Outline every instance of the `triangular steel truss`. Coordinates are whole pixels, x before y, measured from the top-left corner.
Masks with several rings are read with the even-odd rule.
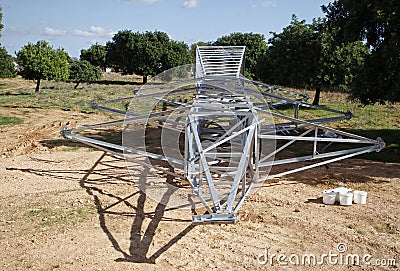
[[[173,172],[162,167],[158,167],[148,161],[136,161],[142,165],[187,181],[195,194],[207,210],[206,214],[192,216],[193,223],[236,223],[237,213],[245,198],[255,186],[260,186],[266,180],[323,165],[361,154],[381,150],[386,144],[379,138],[374,140],[327,127],[324,123],[351,118],[351,113],[312,105],[306,102],[309,96],[245,79],[242,75],[245,47],[239,46],[197,46],[195,77],[190,80],[179,80],[168,84],[167,90],[160,84],[146,86],[135,96],[110,101],[92,102],[92,107],[124,115],[125,119],[73,128],[65,127],[62,131],[63,136],[124,157],[128,160],[138,156],[164,161],[174,168]],[[177,147],[172,151],[167,149],[160,153],[153,152],[134,144],[117,144],[91,138],[74,132],[124,124],[124,128],[140,123],[145,126],[149,123],[154,123],[163,129],[177,132]],[[154,105],[160,102],[168,106],[143,114],[127,110],[118,109],[106,105],[132,100],[153,101]],[[298,165],[293,168],[277,171],[274,166],[285,164]],[[190,96],[191,101],[176,101],[173,97],[178,94]],[[302,109],[317,112],[316,116],[302,115]],[[298,149],[296,145],[301,144],[301,149],[306,153],[297,155],[291,151]],[[179,135],[184,137],[183,150],[179,150]],[[271,166],[275,169],[270,175]],[[127,136],[126,143],[131,139]]]

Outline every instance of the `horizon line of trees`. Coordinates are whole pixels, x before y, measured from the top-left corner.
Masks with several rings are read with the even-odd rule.
[[[137,32],[126,30],[118,31],[106,45],[94,44],[90,48],[81,50],[80,59],[73,59],[62,49],[53,49],[47,41],[39,41],[35,44],[29,43],[21,48],[17,54],[16,61],[20,67],[19,73],[23,78],[37,80],[36,93],[40,87],[40,79],[63,80],[72,79],[77,81],[75,88],[82,82],[98,80],[101,76],[101,71],[111,68],[123,74],[136,74],[143,77],[143,83],[147,83],[147,78],[174,67],[195,62],[195,50],[197,45],[211,45],[224,46],[237,45],[246,46],[245,59],[245,76],[250,79],[287,87],[315,89],[316,93],[313,104],[319,104],[320,91],[336,89],[349,91],[351,98],[366,104],[393,102],[400,102],[400,1],[360,0],[355,3],[351,0],[336,0],[321,8],[326,17],[315,19],[309,24],[293,15],[290,24],[279,33],[271,32],[271,36],[266,42],[265,35],[252,33],[232,33],[209,42],[199,42],[190,46],[184,43],[170,39],[166,33],[158,31]],[[0,77],[12,77],[16,75],[14,60],[0,45]],[[2,14],[0,5],[0,32],[3,26],[1,22]]]

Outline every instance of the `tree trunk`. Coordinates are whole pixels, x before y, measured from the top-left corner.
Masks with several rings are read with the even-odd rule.
[[[315,92],[315,96],[313,101],[312,104],[315,105],[319,105],[320,98],[321,86],[317,85],[319,86],[316,86]]]
[[[146,84],[147,82],[147,76],[143,76],[143,84]]]
[[[39,77],[37,80],[35,91],[35,93],[39,93],[40,83],[41,79]]]

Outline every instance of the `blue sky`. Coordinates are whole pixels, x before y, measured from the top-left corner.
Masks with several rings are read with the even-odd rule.
[[[94,43],[104,44],[111,39],[116,32],[127,29],[140,32],[156,30],[166,32],[172,39],[185,42],[189,45],[199,41],[213,41],[220,37],[235,32],[250,32],[264,34],[267,39],[270,31],[279,32],[290,23],[291,15],[295,14],[301,19],[306,19],[309,23],[313,18],[323,16],[320,6],[327,4],[331,1],[315,0],[181,0],[38,0],[2,0],[0,4],[3,9],[3,21],[4,27],[0,41],[1,45],[6,47],[7,51],[12,55],[28,42],[35,42],[39,40],[46,40],[55,48],[63,47],[73,57],[79,57],[81,49],[87,49]]]

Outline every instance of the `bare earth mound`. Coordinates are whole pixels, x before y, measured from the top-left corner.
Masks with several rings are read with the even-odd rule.
[[[1,162],[0,167],[0,219],[1,243],[0,270],[202,270],[223,268],[237,270],[279,270],[283,268],[305,270],[370,270],[384,268],[392,270],[400,267],[400,168],[398,164],[381,163],[358,159],[352,159],[292,175],[267,184],[246,200],[239,213],[239,223],[234,225],[207,225],[195,226],[191,224],[191,210],[172,210],[151,200],[136,187],[136,180],[126,171],[124,162],[103,153],[78,146],[61,138],[58,131],[70,120],[73,127],[78,124],[99,122],[107,116],[54,110],[25,109],[23,113],[18,109],[6,109],[24,120],[22,125],[2,127],[0,133]],[[368,192],[367,205],[337,206],[322,205],[322,190],[343,186]],[[138,178],[147,172],[138,172]]]

